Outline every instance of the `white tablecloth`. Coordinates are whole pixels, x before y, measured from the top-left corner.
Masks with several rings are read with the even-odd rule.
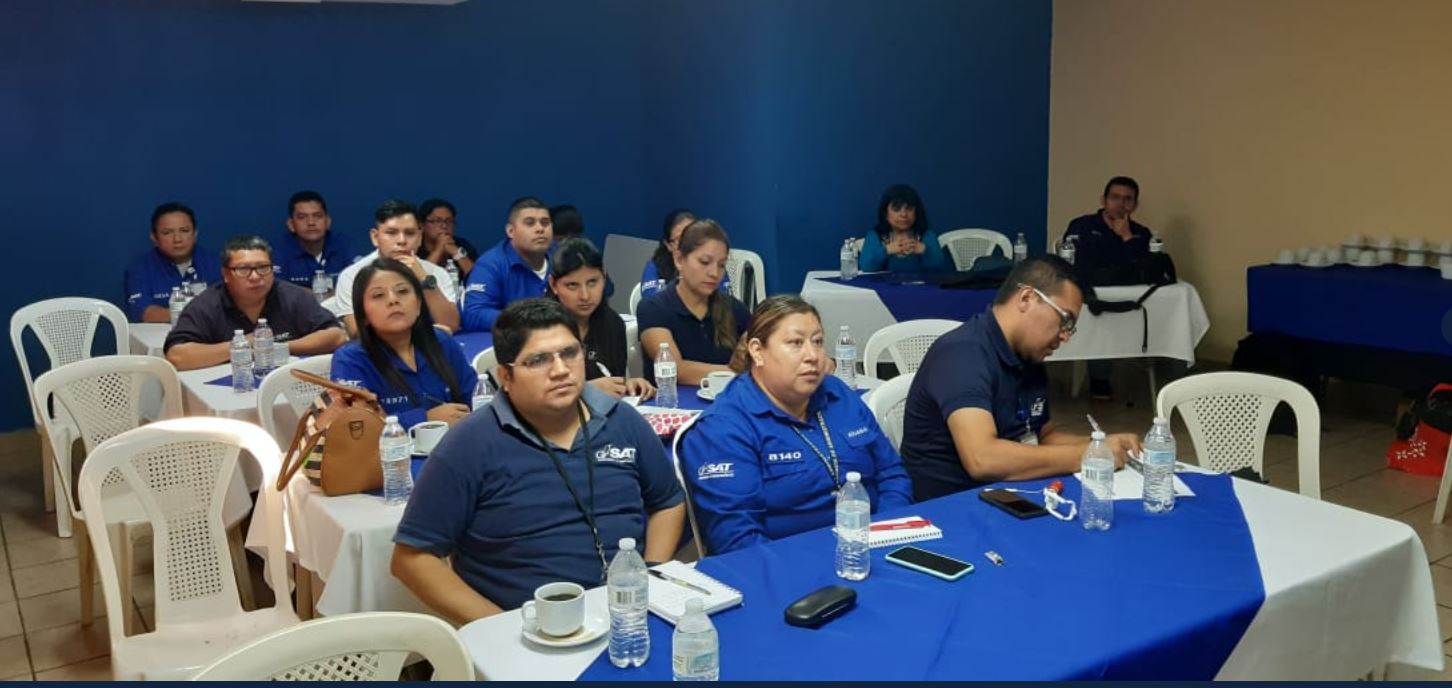
[[[1236,480],[1235,485],[1252,535],[1266,593],[1266,601],[1217,676],[1221,679],[1298,680],[1353,679],[1387,663],[1396,662],[1438,671],[1442,666],[1442,647],[1428,562],[1418,535],[1405,524],[1267,486]],[[575,680],[606,647],[603,639],[575,649],[546,649],[522,640],[520,613],[512,611],[468,624],[459,631],[483,680]],[[604,593],[598,588],[587,593],[587,613],[605,614]],[[749,657],[722,656],[723,665],[750,661]],[[1072,606],[1056,609],[1059,618],[1072,619]],[[670,648],[652,648],[653,662]],[[1047,630],[1073,633],[1071,622],[1067,627]],[[803,657],[803,661],[836,659]]]
[[[1186,281],[1159,288],[1146,303],[1150,330],[1148,351],[1141,349],[1144,322],[1140,312],[1092,314],[1086,307],[1081,311],[1077,333],[1048,360],[1053,361],[1155,357],[1175,358],[1192,364],[1195,360],[1195,347],[1209,329],[1209,320],[1197,290]],[[842,325],[849,325],[861,348],[874,332],[898,322],[873,290],[823,281],[824,277],[838,277],[835,271],[808,272],[800,294],[818,309],[826,332],[837,332]],[[1097,291],[1101,299],[1108,301],[1137,300],[1148,287],[1144,286],[1101,287]]]

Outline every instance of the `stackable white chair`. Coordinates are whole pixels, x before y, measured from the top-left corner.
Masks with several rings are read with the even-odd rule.
[[[906,398],[916,373],[906,373],[895,377],[870,392],[865,401],[894,448],[898,449],[902,440]]]
[[[1242,372],[1216,372],[1188,376],[1166,385],[1159,393],[1156,406],[1157,415],[1169,419],[1172,412],[1178,411],[1190,433],[1196,456],[1202,467],[1218,472],[1230,472],[1248,467],[1263,475],[1265,438],[1274,411],[1279,403],[1288,403],[1297,419],[1299,493],[1320,500],[1320,441],[1321,425],[1319,407],[1310,392],[1297,383],[1271,376]]]
[[[263,427],[284,450],[291,439],[296,427],[279,427],[276,416],[276,400],[279,395],[284,397],[293,414],[292,421],[297,421],[322,390],[320,386],[298,379],[290,373],[294,370],[303,370],[325,378],[329,377],[332,354],[307,357],[291,362],[272,371],[264,378],[258,388],[257,401],[257,412]]]
[[[399,612],[367,612],[328,617],[285,628],[250,643],[213,662],[193,678],[202,681],[398,681],[405,662],[411,654],[418,654],[433,666],[433,681],[472,681],[475,677],[471,656],[453,628],[447,623],[430,615]]]
[[[955,270],[962,271],[969,270],[978,258],[992,254],[995,247],[1001,249],[1004,256],[1011,258],[1013,254],[1012,241],[1005,235],[999,232],[987,229],[970,228],[954,230],[939,235],[940,246],[947,251],[953,259]]]
[[[756,302],[763,300],[767,297],[765,284],[764,263],[760,255],[750,250],[732,248],[729,252],[726,271],[731,280],[731,294],[744,302],[744,296],[746,288],[742,278],[745,265],[749,264],[753,266],[753,280]],[[747,303],[747,308],[754,308],[755,304]]]
[[[875,332],[869,338],[863,350],[864,372],[870,377],[877,378],[877,367],[884,352],[888,354],[890,360],[901,374],[913,373],[917,370],[931,345],[941,336],[962,324],[958,321],[934,319],[923,319],[896,323]]]
[[[672,440],[672,456],[677,478],[679,480],[686,497],[685,501],[689,525],[697,548],[698,557],[705,557],[708,553],[696,516],[690,487],[682,472],[681,461],[681,440],[702,415],[698,414],[678,428]]]
[[[11,316],[10,333],[12,345],[19,362],[27,394],[31,402],[35,428],[41,433],[43,496],[47,512],[67,500],[61,499],[54,481],[52,447],[41,421],[41,412],[35,401],[33,375],[23,347],[23,334],[28,329],[33,332],[48,358],[48,369],[54,369],[89,357],[95,340],[97,327],[101,319],[107,320],[114,331],[116,355],[129,353],[129,325],[123,312],[112,304],[96,299],[80,297],[65,297],[44,300],[21,307]],[[57,509],[58,528],[63,529],[62,537],[69,537],[69,522],[61,526],[61,519],[69,519],[68,513]],[[59,443],[69,446],[71,438],[64,436],[57,438]],[[67,427],[53,427],[54,432],[69,431]]]
[[[493,347],[489,347],[477,354],[473,360],[472,364],[477,374],[481,376],[487,374],[492,378],[494,371],[498,366],[497,355]]]
[[[629,299],[629,312],[632,316],[636,315],[637,309],[639,304],[642,299],[642,285],[638,282],[632,290]]]
[[[232,551],[224,524],[224,504],[243,450],[256,459],[266,487],[274,483],[280,466],[280,449],[264,429],[254,424],[227,418],[195,417],[160,421],[113,437],[96,448],[83,465],[80,478],[80,500],[97,557],[107,609],[113,673],[117,680],[175,680],[189,678],[222,655],[257,637],[299,623],[288,594],[282,509],[265,502],[282,497],[275,489],[259,490],[261,515],[253,526],[262,529],[268,552],[265,571],[271,588],[277,591],[275,606],[245,612],[233,574]],[[121,621],[130,602],[121,596],[106,524],[116,519],[103,495],[112,485],[130,490],[153,531],[155,630],[127,637]]]

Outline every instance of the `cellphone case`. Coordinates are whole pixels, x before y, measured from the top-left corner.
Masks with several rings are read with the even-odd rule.
[[[997,490],[981,490],[978,495],[981,500],[1003,511],[1020,519],[1028,519],[1035,518],[1047,515],[1048,511],[1042,507],[1026,499],[1023,501],[1036,507],[1037,511],[1027,512],[1019,512],[1006,505],[991,498],[989,493],[997,493],[1001,491]],[[1016,493],[1006,493],[1008,494],[1017,497]]]
[[[975,565],[934,552],[933,554],[964,564],[965,568],[958,573],[950,576],[938,571],[894,557],[895,552],[886,555],[886,560],[895,564],[948,581],[955,581],[975,571]]]
[[[785,609],[785,620],[788,625],[816,629],[853,608],[856,604],[857,592],[851,588],[838,585],[834,585],[821,588],[797,600]]]

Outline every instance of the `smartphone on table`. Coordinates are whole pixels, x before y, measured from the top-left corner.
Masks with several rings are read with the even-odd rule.
[[[980,499],[1021,519],[1027,519],[1042,516],[1048,513],[1044,507],[1021,496],[1017,493],[1001,489],[989,489],[978,492]]]
[[[974,566],[970,563],[913,546],[904,546],[885,555],[887,561],[924,573],[950,581],[956,580],[974,571]]]

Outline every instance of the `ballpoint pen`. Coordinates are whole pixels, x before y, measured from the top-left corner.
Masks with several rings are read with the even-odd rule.
[[[692,583],[676,577],[668,575],[658,570],[652,568],[647,570],[649,574],[658,578],[703,594],[709,596],[713,593],[710,591]]]

